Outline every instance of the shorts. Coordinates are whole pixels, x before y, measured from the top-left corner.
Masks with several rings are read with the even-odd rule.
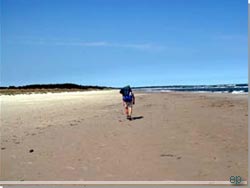
[[[125,104],[126,109],[127,107],[131,107],[132,109],[133,104],[132,100],[131,102],[124,102]]]

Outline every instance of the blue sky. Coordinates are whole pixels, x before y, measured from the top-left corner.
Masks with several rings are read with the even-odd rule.
[[[133,86],[187,84],[202,84],[247,83],[248,74],[247,29],[247,0],[1,0],[1,40],[2,58],[1,64],[1,86],[34,84],[59,83],[73,83],[87,85],[122,86],[129,84]]]

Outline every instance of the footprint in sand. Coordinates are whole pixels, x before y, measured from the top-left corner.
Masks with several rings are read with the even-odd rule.
[[[161,154],[161,157],[172,157],[170,158],[175,157],[177,158],[175,159],[179,160],[183,157],[179,156],[176,157],[176,155],[170,154]]]
[[[162,154],[159,156],[164,157],[174,157],[174,155],[172,154]]]
[[[85,119],[80,119],[78,120],[73,120],[70,124],[70,126],[76,126],[82,121],[80,120],[84,120]]]

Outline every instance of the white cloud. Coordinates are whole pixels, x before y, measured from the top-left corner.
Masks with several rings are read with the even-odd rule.
[[[70,46],[79,46],[94,47],[106,46],[109,44],[105,42],[64,42],[60,41],[58,42],[48,42],[47,44],[51,45],[55,45]]]
[[[148,44],[130,44],[116,43],[110,43],[110,46],[113,47],[127,48],[142,49],[142,50],[145,49],[151,49],[155,47],[155,46]]]
[[[125,48],[139,50],[162,50],[166,48],[164,46],[149,44],[151,43],[117,43],[102,41],[65,41],[55,40],[37,39],[38,40],[33,39],[29,39],[27,40],[23,40],[15,41],[22,44],[35,45],[46,45],[65,46],[73,46],[92,47],[100,47],[119,48]],[[13,43],[13,42],[14,41],[10,42]]]
[[[115,43],[99,41],[95,41],[93,42],[54,42],[50,44],[59,45],[77,46],[90,47],[109,47],[122,48],[126,48],[143,49],[147,49],[155,47],[149,44],[145,44],[123,43]]]
[[[97,47],[104,48],[123,48],[136,50],[159,51],[168,50],[167,46],[150,43],[134,43],[118,42],[98,41],[82,41],[78,39],[72,39],[64,40],[56,38],[43,38],[27,36],[14,36],[16,37],[12,37],[12,39],[8,40],[8,43],[11,44],[33,45],[39,45],[60,46],[73,46],[86,47],[93,48]]]

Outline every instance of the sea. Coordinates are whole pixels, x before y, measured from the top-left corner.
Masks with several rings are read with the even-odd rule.
[[[153,92],[186,92],[205,93],[222,93],[241,94],[248,94],[248,84],[221,84],[217,85],[181,85],[161,86],[151,86],[141,87],[137,87],[131,88],[136,91]]]

